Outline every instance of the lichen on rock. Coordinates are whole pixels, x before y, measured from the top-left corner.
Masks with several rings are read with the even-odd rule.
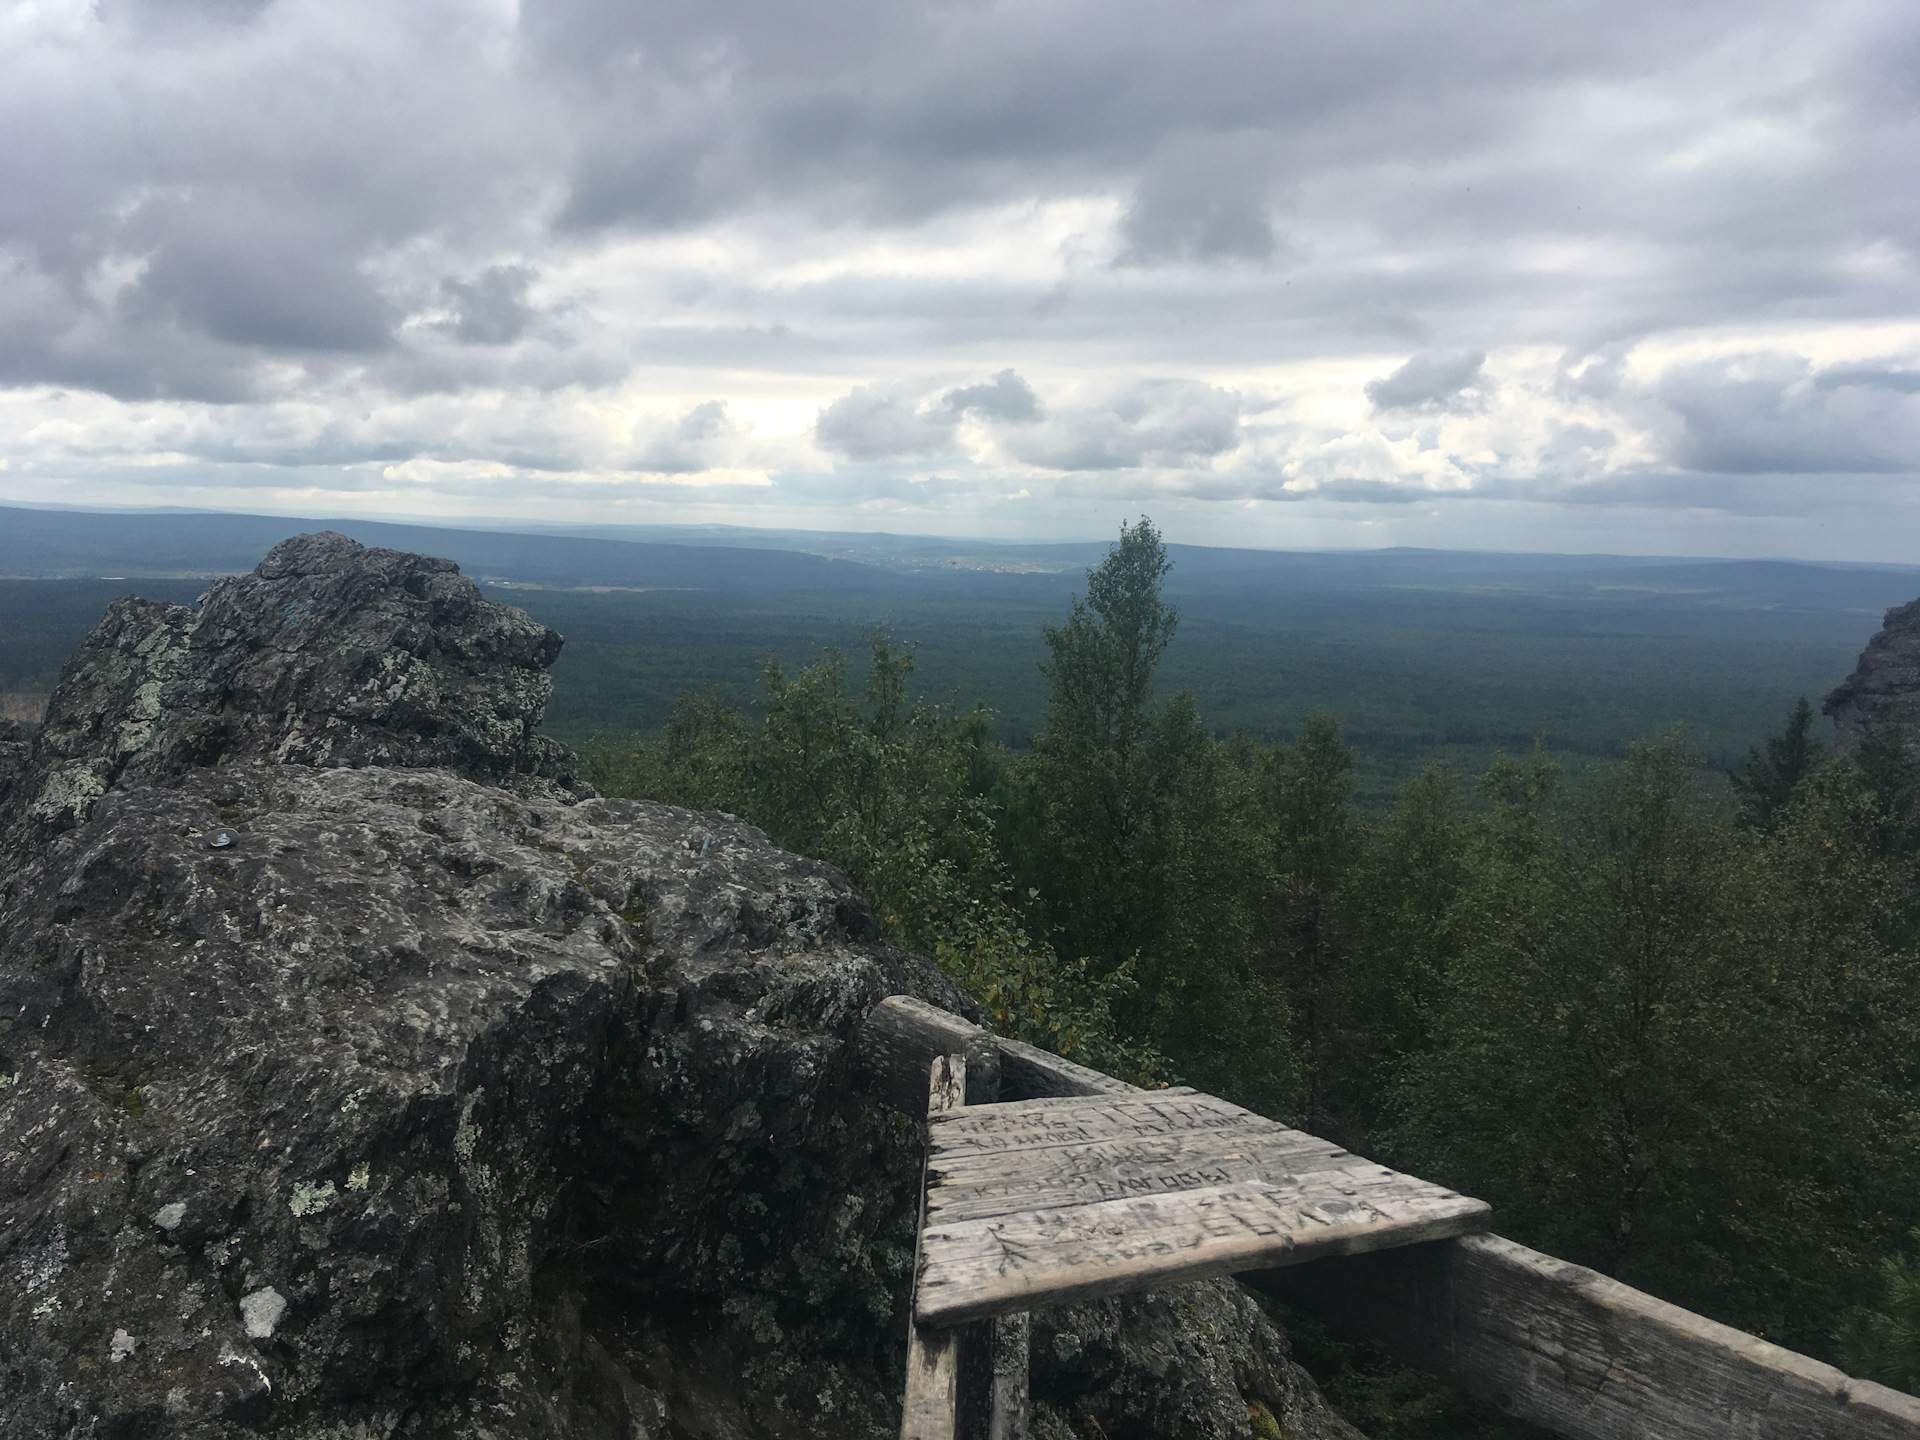
[[[28,1437],[560,1437],[883,1437],[896,1433],[920,1150],[918,1129],[853,1084],[853,1038],[871,1005],[897,991],[969,1008],[936,969],[890,948],[846,879],[731,818],[595,797],[573,782],[569,756],[535,733],[559,637],[484,598],[448,563],[309,536],[278,546],[252,575],[217,583],[199,608],[119,601],[69,666],[46,723],[0,779],[0,1254],[0,1435]],[[1046,1316],[1034,1374],[1045,1434],[1246,1437],[1256,1404],[1304,1439],[1347,1433],[1287,1360],[1283,1339],[1234,1288],[1218,1284]]]

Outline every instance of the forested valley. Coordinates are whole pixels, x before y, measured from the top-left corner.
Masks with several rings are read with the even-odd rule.
[[[862,886],[889,938],[937,958],[1007,1032],[1142,1082],[1178,1078],[1492,1202],[1500,1233],[1902,1389],[1920,1387],[1920,777],[1894,742],[1833,754],[1805,701],[1730,775],[1706,767],[1682,730],[1650,735],[1576,776],[1539,749],[1502,756],[1475,775],[1435,765],[1402,786],[1384,813],[1355,802],[1355,758],[1336,715],[1316,715],[1283,743],[1216,737],[1191,696],[1155,686],[1179,623],[1162,590],[1170,559],[1150,520],[1123,531],[1046,639],[1047,710],[1028,747],[1008,749],[984,703],[967,710],[914,698],[911,652],[878,633],[857,686],[841,653],[796,669],[769,662],[754,705],[688,693],[659,734],[601,737],[585,749],[591,782],[606,792],[742,814],[787,847],[840,865]],[[1444,1392],[1295,1323],[1311,1363],[1362,1429],[1384,1438],[1494,1433]]]

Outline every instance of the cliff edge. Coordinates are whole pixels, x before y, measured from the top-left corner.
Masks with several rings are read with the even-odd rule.
[[[870,1005],[898,991],[969,1010],[937,970],[882,943],[864,902],[833,869],[783,852],[734,818],[596,797],[575,781],[571,755],[537,734],[560,638],[517,611],[488,601],[448,563],[315,534],[280,544],[251,575],[220,581],[195,608],[119,601],[72,660],[37,735],[0,734],[0,1371],[0,1434],[11,1436],[721,1440],[725,1437],[884,1437],[896,1433],[920,1148],[915,1125],[864,1096],[852,1082],[852,1038]],[[1036,1325],[1037,1436],[1211,1436],[1351,1436],[1289,1360],[1284,1338],[1235,1287],[1208,1285],[1048,1314]]]
[[[1836,745],[1843,753],[1858,754],[1864,744],[1877,739],[1898,744],[1910,760],[1920,763],[1920,599],[1887,611],[1881,629],[1870,639],[1851,675],[1828,695],[1822,708],[1836,725]]]

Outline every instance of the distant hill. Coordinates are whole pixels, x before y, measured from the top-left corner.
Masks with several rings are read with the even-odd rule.
[[[1524,749],[1539,737],[1564,758],[1615,755],[1627,741],[1683,722],[1715,766],[1734,765],[1801,694],[1817,699],[1841,681],[1887,609],[1920,596],[1920,569],[1772,561],[1427,551],[1281,552],[1174,545],[1168,591],[1182,618],[1164,675],[1167,690],[1190,689],[1214,731],[1283,737],[1315,710],[1340,715],[1358,750],[1361,797],[1378,809],[1408,775],[1437,760],[1477,769],[1496,749]],[[214,513],[116,513],[0,507],[0,703],[29,713],[53,686],[61,662],[117,593],[190,601],[212,575],[250,570],[274,543],[297,532],[333,528],[367,543],[454,558],[473,579],[566,635],[547,726],[563,740],[659,727],[681,694],[711,688],[735,704],[753,702],[764,662],[804,666],[831,644],[849,653],[857,682],[868,635],[881,627],[915,651],[917,692],[962,705],[986,701],[1010,742],[1030,738],[1045,716],[1044,627],[1058,622],[1107,545],[701,527],[549,527],[536,532]]]
[[[304,530],[335,529],[365,543],[453,558],[472,578],[497,585],[568,589],[675,590],[746,596],[791,593],[948,598],[956,593],[1053,604],[1078,586],[1108,548],[1105,542],[1015,542],[869,533],[768,530],[721,526],[530,526],[526,531],[207,512],[111,512],[0,507],[0,578],[199,577],[249,570],[273,543]],[[1280,551],[1173,545],[1168,593],[1211,612],[1283,603],[1307,613],[1337,610],[1364,592],[1377,604],[1427,591],[1454,597],[1646,611],[1673,607],[1875,615],[1920,593],[1920,568],[1785,561],[1389,549],[1377,551]]]
[[[898,582],[880,567],[781,549],[644,542],[454,529],[345,519],[313,519],[217,513],[111,513],[0,507],[0,577],[39,578],[204,576],[249,571],[275,542],[305,530],[332,529],[367,544],[449,557],[477,580],[567,588],[607,587],[764,593],[771,591],[855,592],[889,588]]]

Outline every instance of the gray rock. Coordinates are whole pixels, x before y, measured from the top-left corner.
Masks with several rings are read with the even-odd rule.
[[[1884,738],[1899,744],[1910,759],[1920,763],[1920,599],[1887,611],[1882,627],[1866,645],[1851,676],[1827,696],[1822,710],[1835,721],[1837,747],[1844,753],[1856,754],[1869,739]]]
[[[0,823],[8,812],[13,784],[26,768],[33,732],[18,722],[0,719]]]
[[[329,766],[436,766],[490,781],[523,774],[570,781],[571,756],[535,732],[552,688],[548,670],[561,648],[561,637],[517,610],[486,600],[450,561],[366,547],[335,533],[296,536],[275,547],[252,574],[218,580],[197,607],[118,600],[66,667],[17,784],[27,819],[44,835],[80,824],[98,797],[124,777],[164,778],[197,767],[264,761]]]
[[[516,613],[482,603],[448,566],[309,536],[189,610],[121,602],[69,667],[0,856],[0,1435],[28,1437],[655,1437],[889,1437],[896,1432],[920,1147],[917,1128],[853,1087],[851,1040],[870,1005],[897,991],[972,1010],[933,967],[882,944],[867,907],[836,871],[787,853],[733,818],[595,797],[562,785],[568,757],[533,735],[555,639]],[[1230,1286],[1208,1286],[1050,1317],[1036,1380],[1052,1435],[1248,1436],[1262,1406],[1302,1438],[1348,1434],[1287,1360],[1283,1338]],[[85,775],[84,803],[45,813],[50,777]],[[398,697],[371,682],[404,675]]]
[[[244,1327],[249,1338],[257,1340],[271,1339],[287,1309],[285,1297],[271,1287],[263,1287],[242,1297],[239,1308]]]

